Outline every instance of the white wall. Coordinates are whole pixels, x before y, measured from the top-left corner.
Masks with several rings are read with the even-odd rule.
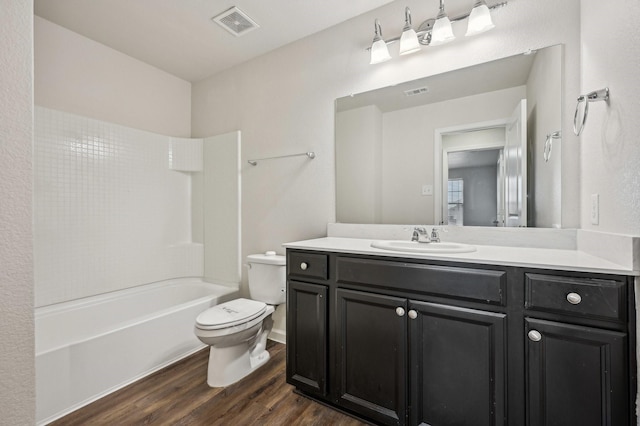
[[[419,0],[412,0],[401,4],[396,2],[294,43],[194,84],[192,94],[192,133],[196,137],[241,129],[243,133],[242,159],[315,150],[318,155],[315,160],[296,158],[266,162],[252,169],[243,164],[243,242],[243,255],[275,248],[282,253],[281,243],[325,235],[326,223],[335,220],[334,157],[334,100],[339,97],[520,53],[528,50],[565,42],[565,104],[563,127],[570,130],[572,105],[568,106],[579,86],[579,0],[558,1],[512,2],[494,14],[496,30],[474,38],[464,39],[464,25],[454,24],[454,30],[461,40],[371,67],[365,48],[371,43],[373,22],[376,17],[381,19],[385,35],[399,34],[403,24],[401,19],[405,5],[410,6],[415,21],[435,15],[435,6]],[[563,141],[563,149],[572,152],[573,161],[564,166],[563,185],[570,185],[573,191],[564,191],[563,225],[577,226],[578,139],[570,136]],[[462,11],[448,10],[453,15]]]
[[[582,228],[608,232],[640,234],[640,88],[637,75],[640,68],[640,2],[631,0],[616,0],[604,2],[584,0],[582,4],[581,17],[582,54],[581,59],[581,94],[609,86],[611,99],[608,106],[603,102],[591,103],[588,119],[581,137],[581,220]],[[600,198],[599,226],[590,223],[591,195],[598,193]],[[571,108],[575,107],[577,94],[572,93]]]
[[[0,117],[0,219],[0,301],[0,425],[30,425],[35,423],[35,394],[32,245],[31,217],[32,177],[32,160],[33,106],[32,102],[33,92],[33,26],[32,21],[33,3],[29,1],[0,0]]]
[[[336,113],[335,132],[336,142],[335,146],[336,176],[341,185],[336,190],[337,209],[336,214],[337,221],[347,223],[380,223],[381,211],[382,145],[382,114],[379,108],[373,105],[363,107]]]
[[[561,162],[562,156],[561,148],[562,140],[552,140],[551,156],[547,162],[543,159],[546,135],[562,129],[562,111],[561,107],[562,97],[561,77],[562,71],[561,55],[557,54],[558,50],[562,50],[562,46],[555,46],[551,49],[546,49],[537,53],[527,83],[527,118],[528,152],[528,178],[529,192],[534,196],[529,198],[528,209],[528,223],[534,223],[536,227],[560,227],[562,219],[561,210],[561,189],[559,184],[562,178]],[[557,188],[557,190],[550,191],[549,188]]]
[[[39,17],[34,16],[35,33],[34,37],[35,61],[35,104],[42,106],[169,136],[190,137],[191,101],[191,87],[190,83]]]
[[[203,203],[203,225],[202,234],[204,238],[204,280],[217,283],[236,285],[240,280],[241,273],[240,246],[240,187],[241,183],[240,174],[240,158],[241,134],[238,130],[226,134],[205,138],[203,155],[204,163],[202,191]]]

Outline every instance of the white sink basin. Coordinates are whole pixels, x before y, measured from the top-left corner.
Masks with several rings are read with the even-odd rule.
[[[431,253],[435,254],[440,253],[444,254],[449,253],[466,253],[476,251],[476,247],[467,244],[447,242],[433,243],[421,243],[412,241],[394,240],[379,240],[371,243],[371,247],[392,251],[416,253]]]

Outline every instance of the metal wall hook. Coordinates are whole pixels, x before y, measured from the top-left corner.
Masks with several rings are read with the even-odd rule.
[[[589,107],[589,103],[596,101],[602,101],[609,102],[609,88],[605,88],[599,90],[588,93],[577,98],[577,103],[575,112],[574,117],[574,124],[573,129],[575,134],[579,136],[583,130],[587,119]],[[581,120],[578,119],[580,108],[580,103],[584,103],[584,107]]]
[[[555,131],[555,132],[548,134],[547,133],[546,140],[544,146],[543,157],[546,163],[547,162],[548,162],[551,156],[552,148],[552,143],[553,139],[561,139],[561,131]]]

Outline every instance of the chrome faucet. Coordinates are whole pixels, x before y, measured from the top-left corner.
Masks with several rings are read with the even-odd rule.
[[[440,238],[439,234],[440,228],[434,227],[431,232],[431,236],[430,238],[431,242],[438,243],[441,241]]]
[[[411,241],[415,241],[421,243],[429,243],[432,241],[431,240],[427,231],[426,228],[422,227],[414,227],[413,233],[412,236]]]

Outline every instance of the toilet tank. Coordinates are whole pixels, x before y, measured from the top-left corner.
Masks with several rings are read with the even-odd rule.
[[[247,258],[249,268],[248,273],[248,278],[249,290],[251,299],[263,302],[272,305],[278,305],[286,302],[286,257],[281,255],[276,255],[275,252],[265,252],[267,253],[249,255]]]

